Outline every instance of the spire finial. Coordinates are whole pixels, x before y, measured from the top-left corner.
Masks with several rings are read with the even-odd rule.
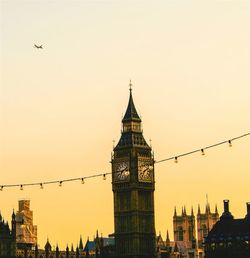
[[[129,88],[131,94],[132,91],[132,83],[130,78]]]
[[[198,214],[199,216],[201,212],[200,209],[200,204],[198,204]]]
[[[217,203],[215,206],[215,213],[218,214],[218,212]]]
[[[169,242],[169,233],[167,229],[167,234],[166,238]]]

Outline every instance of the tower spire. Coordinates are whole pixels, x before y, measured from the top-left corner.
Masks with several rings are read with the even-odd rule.
[[[202,214],[201,213],[200,208],[200,204],[198,204],[198,215]]]
[[[132,93],[132,86],[133,86],[130,78],[129,89],[130,93]]]
[[[177,212],[176,207],[175,205],[174,212],[174,216],[176,217],[177,216]]]
[[[186,214],[186,208],[184,204],[184,207],[183,212],[185,216]]]
[[[121,148],[125,148],[135,146],[146,149],[151,150],[150,146],[148,145],[143,136],[142,132],[141,119],[136,110],[132,94],[132,90],[131,86],[132,84],[131,81],[129,85],[130,87],[130,91],[128,105],[125,114],[122,119],[122,132],[121,130],[122,135],[119,141],[115,147],[112,149],[115,151]]]
[[[218,214],[218,212],[217,203],[215,206],[215,213]]]
[[[137,122],[141,122],[141,120],[136,110],[133,99],[132,94],[132,84],[130,79],[129,88],[130,94],[129,98],[129,102],[127,108],[127,109],[124,116],[122,120],[123,124],[125,122],[133,121]]]
[[[167,229],[166,243],[166,246],[169,246],[170,244],[169,233]]]

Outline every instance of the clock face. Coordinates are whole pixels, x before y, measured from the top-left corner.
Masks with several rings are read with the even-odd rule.
[[[129,166],[129,162],[127,161],[122,161],[114,164],[114,181],[117,182],[125,182],[129,181],[130,175]]]
[[[154,168],[153,165],[153,161],[151,160],[138,160],[138,177],[139,181],[144,182],[152,182],[153,180],[153,172]]]

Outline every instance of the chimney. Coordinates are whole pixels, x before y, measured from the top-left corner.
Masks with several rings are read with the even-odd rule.
[[[224,211],[221,217],[219,218],[222,219],[233,219],[233,217],[230,211],[229,210],[229,200],[225,200],[223,201],[224,203]]]
[[[229,200],[225,200],[223,201],[224,203],[224,213],[229,213]]]
[[[250,219],[250,202],[248,202],[246,203],[247,209],[247,213],[246,218]]]

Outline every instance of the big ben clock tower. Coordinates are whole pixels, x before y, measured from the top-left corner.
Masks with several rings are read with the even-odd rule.
[[[113,151],[112,162],[112,187],[114,199],[114,215],[116,258],[155,258],[155,230],[154,207],[154,191],[155,187],[154,176],[154,161],[151,149],[143,137],[141,125],[141,120],[137,112],[134,104],[132,95],[131,82],[130,83],[130,93],[128,106],[125,114],[122,120],[122,131],[120,139]]]

